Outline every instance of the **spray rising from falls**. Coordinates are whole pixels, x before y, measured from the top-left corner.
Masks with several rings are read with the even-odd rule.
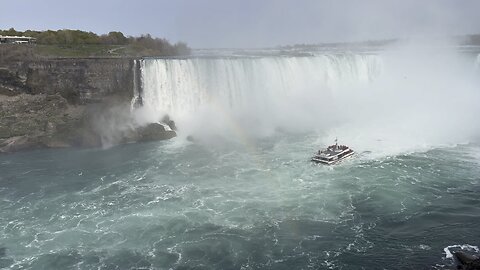
[[[146,106],[159,114],[167,113],[181,122],[188,119],[202,117],[222,122],[222,117],[233,118],[236,123],[247,122],[256,126],[268,128],[288,125],[300,127],[312,124],[313,116],[317,117],[321,108],[322,116],[333,108],[333,104],[322,104],[322,100],[327,101],[335,94],[334,90],[343,85],[347,85],[371,82],[382,70],[382,60],[374,55],[325,55],[313,57],[273,57],[251,58],[205,58],[183,59],[147,59],[142,62],[143,99]]]
[[[424,144],[433,145],[463,142],[478,132],[478,128],[472,126],[473,116],[478,109],[479,94],[476,88],[478,80],[472,79],[472,58],[467,65],[456,54],[402,51],[393,53],[385,52],[379,55],[371,54],[329,54],[305,57],[280,56],[276,57],[166,59],[146,59],[141,61],[142,99],[145,108],[158,118],[167,112],[179,123],[180,129],[193,133],[201,131],[216,134],[225,134],[229,130],[241,130],[250,135],[267,135],[277,128],[292,131],[320,131],[322,143],[327,143],[337,136],[363,150],[369,150],[381,140],[392,146],[393,153],[410,150]]]
[[[287,96],[299,91],[306,91],[311,88],[315,88],[320,91],[329,91],[334,86],[347,81],[352,82],[369,82],[381,72],[381,61],[374,55],[343,55],[339,56],[327,55],[316,57],[273,57],[265,58],[191,59],[180,60],[170,59],[148,59],[142,62],[144,99],[147,106],[169,113],[176,117],[180,117],[197,112],[204,106],[216,102],[230,110],[251,110],[254,105],[268,106],[272,105],[278,97]]]
[[[478,54],[475,62],[475,66],[477,70],[480,70],[480,54]]]

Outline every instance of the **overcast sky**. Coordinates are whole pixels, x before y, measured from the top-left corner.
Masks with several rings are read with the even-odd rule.
[[[475,33],[480,33],[480,0],[400,0],[396,1],[384,0],[134,0],[83,0],[79,1],[59,0],[0,0],[0,29],[7,29],[13,27],[19,30],[76,29],[91,31],[101,34],[114,30],[122,32],[127,35],[138,35],[144,33],[149,33],[157,37],[164,37],[174,42],[185,41],[193,48],[224,47],[261,47],[305,43],[337,42],[400,37],[432,36]]]

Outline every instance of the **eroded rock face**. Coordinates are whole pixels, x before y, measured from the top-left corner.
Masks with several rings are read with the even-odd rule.
[[[13,152],[41,148],[82,147],[107,147],[119,144],[146,141],[171,139],[177,135],[167,124],[154,123],[139,125],[130,111],[130,104],[114,98],[101,103],[85,105],[77,105],[69,104],[66,99],[58,94],[52,95],[34,95],[22,94],[15,96],[0,96],[0,152]]]
[[[0,152],[11,152],[28,149],[47,147],[52,145],[63,146],[71,146],[72,137],[76,135],[72,128],[79,126],[82,120],[84,108],[75,106],[69,106],[66,100],[59,95],[34,95],[23,94],[10,97],[8,96],[0,96]]]
[[[133,86],[133,59],[88,58],[86,59],[47,59],[24,62],[23,64],[9,67],[11,73],[15,73],[18,78],[23,78],[24,82],[25,90],[32,94],[58,94],[67,99],[70,104],[84,104],[102,102],[104,98],[112,95],[124,97],[129,100],[131,99]]]
[[[32,59],[23,61],[0,61],[0,152],[9,152],[48,147],[106,147],[129,142],[170,139],[175,136],[175,122],[167,117],[164,121],[167,125],[139,123],[130,110],[132,103],[134,81],[139,79],[134,59],[91,58],[85,59]],[[141,107],[143,103],[141,99],[134,103],[137,107]]]
[[[5,68],[0,68],[0,95],[13,96],[19,94],[20,94],[28,89],[24,82],[22,81],[20,77],[13,73],[9,70]]]

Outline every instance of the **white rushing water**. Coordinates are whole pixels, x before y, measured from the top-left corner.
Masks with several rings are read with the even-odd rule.
[[[137,101],[140,96],[138,81],[138,76],[140,76],[137,71],[138,71],[139,60],[133,60],[132,72],[133,74],[133,97],[134,97],[131,102],[131,110],[135,109]]]
[[[478,57],[472,58],[454,52],[412,49],[388,51],[377,54],[367,54],[335,53],[312,56],[222,57],[179,59],[145,59],[140,62],[142,89],[142,97],[147,115],[156,121],[167,112],[178,124],[183,133],[198,135],[221,135],[240,137],[271,135],[276,129],[298,132],[317,131],[320,144],[331,143],[336,136],[355,145],[357,150],[380,152],[384,155],[392,155],[407,151],[423,150],[438,146],[469,142],[478,135],[479,128],[474,124],[476,114],[480,113],[477,105],[480,99],[478,75],[472,69],[472,60],[478,64]]]
[[[155,110],[168,113],[175,117],[180,117],[197,112],[205,105],[220,105],[232,110],[250,110],[256,107],[274,106],[279,99],[300,93],[307,93],[311,90],[327,93],[341,84],[364,82],[369,82],[379,75],[382,69],[382,60],[376,55],[359,55],[343,54],[341,55],[324,55],[313,57],[273,57],[251,58],[226,58],[162,59],[147,59],[142,62],[143,96],[145,101],[145,105]]]

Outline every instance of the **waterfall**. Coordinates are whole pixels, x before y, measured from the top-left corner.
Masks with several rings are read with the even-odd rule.
[[[234,111],[247,111],[256,108],[267,110],[276,107],[279,100],[286,103],[291,96],[309,95],[313,92],[331,94],[336,91],[337,86],[370,82],[378,76],[382,70],[382,62],[379,56],[367,54],[332,54],[307,57],[279,57],[208,58],[174,59],[145,59],[141,61],[141,75],[143,86],[141,95],[144,105],[160,113],[167,113],[176,118],[196,113],[204,106],[219,106]]]
[[[134,58],[132,67],[133,81],[133,97],[131,103],[131,110],[133,110],[138,107],[143,105],[142,91],[141,84],[141,78],[142,78],[140,69],[139,60],[135,59]]]
[[[141,74],[142,88],[140,95],[144,105],[143,116],[150,121],[158,121],[166,113],[178,123],[179,129],[186,134],[224,135],[241,134],[267,136],[278,130],[299,132],[308,131],[330,132],[360,145],[364,142],[370,147],[377,144],[377,139],[397,141],[391,145],[401,145],[400,140],[406,145],[467,141],[469,137],[478,134],[478,125],[472,125],[478,112],[478,91],[479,77],[472,70],[472,59],[478,67],[480,56],[475,55],[473,59],[446,51],[439,52],[418,51],[405,48],[376,54],[328,53],[312,56],[198,57],[183,59],[143,59],[138,63]]]

